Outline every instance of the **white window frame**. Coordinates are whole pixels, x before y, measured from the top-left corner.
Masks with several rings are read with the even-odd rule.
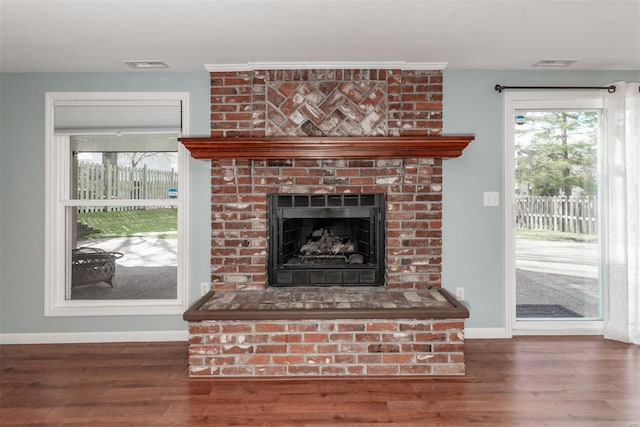
[[[603,335],[604,321],[596,320],[572,321],[568,320],[556,321],[531,321],[517,320],[515,310],[516,301],[515,282],[515,230],[514,226],[515,180],[514,174],[515,162],[515,140],[514,119],[516,110],[549,110],[554,109],[601,110],[602,114],[599,144],[606,143],[604,139],[606,122],[603,92],[587,90],[585,91],[520,91],[506,92],[504,102],[504,133],[505,137],[504,152],[504,208],[505,228],[504,232],[505,260],[504,272],[505,282],[505,313],[506,337],[510,338],[515,335]],[[606,307],[607,284],[602,280],[601,306]],[[598,147],[599,157],[598,162],[602,162],[602,147]],[[599,188],[601,201],[604,188]],[[607,315],[606,310],[602,313],[605,320]],[[602,232],[598,238],[602,244]]]
[[[177,203],[172,201],[178,210],[177,275],[177,295],[176,299],[112,300],[72,300],[66,298],[66,266],[68,238],[66,228],[65,210],[69,206],[107,204],[111,206],[131,205],[130,201],[117,201],[76,200],[70,198],[67,182],[70,175],[69,136],[54,136],[54,103],[59,100],[72,101],[132,101],[177,100],[182,102],[182,132],[185,137],[189,129],[188,116],[188,92],[47,92],[45,96],[45,242],[44,313],[45,317],[74,316],[171,315],[184,313],[188,305],[188,247],[188,228],[187,228],[189,190],[188,167],[189,158],[188,151],[178,143],[178,160],[179,164],[178,185],[179,191]],[[167,200],[144,200],[143,203],[157,205],[168,204]]]

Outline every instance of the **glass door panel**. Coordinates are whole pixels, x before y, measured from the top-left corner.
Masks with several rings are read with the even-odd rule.
[[[600,259],[598,227],[598,147],[600,112],[592,110],[517,110],[515,120],[515,192],[514,196],[516,289],[516,320],[602,320],[602,289],[600,277]]]

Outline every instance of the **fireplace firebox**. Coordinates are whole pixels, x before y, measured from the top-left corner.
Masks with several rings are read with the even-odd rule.
[[[268,194],[269,237],[268,242],[268,286],[383,286],[385,269],[385,194]]]

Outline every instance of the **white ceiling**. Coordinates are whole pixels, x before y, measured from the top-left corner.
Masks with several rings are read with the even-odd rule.
[[[204,64],[244,64],[256,62],[377,62],[448,63],[447,69],[529,69],[539,59],[574,59],[579,61],[568,69],[613,70],[640,70],[640,0],[206,0],[0,0],[0,72],[132,71],[122,60],[163,60],[175,71],[204,71]]]

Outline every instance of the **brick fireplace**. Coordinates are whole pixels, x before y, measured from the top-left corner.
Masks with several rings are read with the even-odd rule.
[[[450,156],[446,147],[440,151],[424,146],[422,139],[431,139],[434,147],[447,138],[442,136],[442,72],[438,70],[261,70],[211,73],[211,136],[208,140],[181,138],[194,157],[211,159],[211,291],[184,315],[190,323],[190,375],[195,376],[389,375],[464,375],[463,329],[468,312],[441,288],[442,254],[442,159]],[[269,287],[268,266],[269,211],[268,198],[269,194],[330,195],[382,194],[385,198],[386,236],[382,289],[336,290],[330,287],[310,293],[278,290],[277,297]],[[307,299],[308,305],[275,309],[278,298]],[[379,302],[387,298],[402,301],[386,311]],[[343,300],[351,298],[351,310],[334,311]],[[358,297],[371,302],[363,310],[355,310]],[[457,149],[457,156],[472,138],[468,136]],[[424,314],[429,307],[436,308],[435,314]],[[397,145],[404,138],[407,147]]]

